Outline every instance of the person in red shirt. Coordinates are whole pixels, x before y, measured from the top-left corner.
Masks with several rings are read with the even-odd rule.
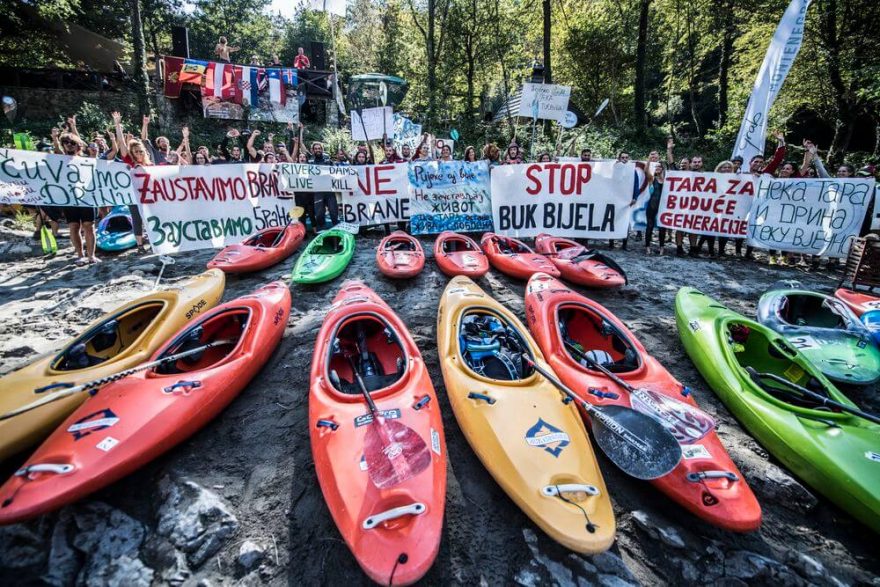
[[[112,112],[111,114],[115,127],[116,141],[119,146],[119,154],[124,162],[130,167],[147,166],[153,165],[150,155],[145,145],[141,140],[134,138],[126,142],[121,122],[121,116],[119,112]],[[145,253],[143,233],[143,221],[137,205],[129,205],[129,210],[132,217],[132,229],[136,239],[138,253]]]
[[[294,60],[294,67],[297,69],[306,69],[310,68],[310,61],[308,57],[304,54],[304,49],[299,46],[297,55]]]

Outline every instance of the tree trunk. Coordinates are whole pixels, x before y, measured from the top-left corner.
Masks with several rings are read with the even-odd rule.
[[[129,0],[131,15],[132,34],[134,54],[133,55],[133,77],[136,95],[137,95],[139,112],[141,116],[147,115],[150,111],[149,98],[149,81],[145,67],[146,58],[145,53],[145,43],[141,15],[140,0]]]
[[[552,84],[551,51],[551,5],[550,0],[543,0],[543,53],[544,79],[545,83]]]
[[[427,21],[427,79],[428,101],[428,120],[429,126],[435,123],[436,109],[436,66],[435,43],[435,9],[436,0],[428,0]]]
[[[722,23],[723,31],[722,36],[720,66],[719,71],[719,92],[718,96],[719,122],[719,127],[726,126],[729,104],[729,77],[730,65],[732,57],[734,34],[735,30],[734,25],[734,13],[733,0],[724,0],[721,4]]]
[[[651,0],[640,0],[640,15],[639,19],[635,77],[635,89],[634,112],[635,128],[638,135],[642,135],[645,131],[646,123],[646,91],[645,84],[646,52],[648,36],[649,10]]]
[[[821,8],[820,19],[821,40],[825,50],[825,60],[828,70],[828,79],[831,86],[839,124],[829,149],[829,160],[837,151],[845,151],[848,147],[852,135],[853,119],[853,109],[848,99],[845,85],[840,72],[841,62],[841,42],[838,35],[837,24],[837,0],[828,0],[818,4]]]

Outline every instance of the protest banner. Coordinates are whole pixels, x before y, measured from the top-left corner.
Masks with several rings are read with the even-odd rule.
[[[541,119],[547,119],[562,122],[565,118],[568,106],[571,90],[570,86],[547,84],[524,83],[519,106],[518,116]]]
[[[410,214],[410,189],[407,165],[381,164],[377,165],[356,166],[358,177],[354,191],[343,192],[341,216],[343,221],[362,226],[367,226],[409,220]]]
[[[667,175],[663,187],[658,214],[658,226],[685,231],[689,233],[712,236],[721,236],[733,238],[744,238],[747,234],[747,216],[753,201],[756,189],[751,175],[670,171]]]
[[[873,207],[872,214],[872,220],[870,230],[875,231],[880,231],[880,200],[880,185],[875,186],[875,194]]]
[[[195,166],[161,166],[139,167],[131,170],[133,186],[153,251],[159,255],[208,248],[217,248],[236,243],[265,228],[288,225],[290,221],[288,214],[294,199],[282,193],[278,175],[270,164],[244,164],[240,165]]]
[[[377,140],[382,139],[383,135],[393,131],[394,127],[393,112],[392,107],[388,107],[368,108],[364,109],[359,113],[355,110],[350,111],[352,139],[356,141]]]
[[[357,168],[352,166],[333,166],[308,164],[280,163],[274,165],[280,179],[280,185],[283,191],[291,194],[295,192],[343,192],[355,190],[358,177]]]
[[[579,163],[551,163],[496,166],[491,172],[492,207],[495,232],[513,237],[533,237],[546,232],[556,236],[604,239],[625,238],[628,232],[635,173],[634,163],[623,164],[614,162],[583,162]]]
[[[411,120],[395,112],[393,116],[394,126],[394,131],[393,138],[395,146],[399,151],[404,145],[408,146],[414,151],[420,142],[422,137],[422,124],[416,124]]]
[[[37,206],[103,207],[107,206],[126,205],[134,203],[134,196],[131,189],[131,179],[127,165],[105,160],[9,149],[0,149],[0,204],[19,204]]]
[[[631,220],[630,229],[638,231],[644,231],[647,227],[647,216],[650,199],[650,184],[647,180],[647,176],[644,168],[647,163],[641,162],[635,162],[636,166],[635,172],[637,177],[634,181],[634,187],[638,187],[639,193],[635,203],[631,207]]]
[[[492,231],[492,213],[488,164],[484,161],[469,163],[461,161],[434,162],[414,162],[407,165],[410,190],[410,217],[412,234],[435,234],[447,230],[465,232]]]
[[[779,179],[767,177],[760,179],[748,218],[748,244],[774,250],[833,257],[847,257],[853,239],[858,236],[875,184],[874,179]]]

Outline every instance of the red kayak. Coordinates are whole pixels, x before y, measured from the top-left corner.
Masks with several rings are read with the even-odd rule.
[[[681,444],[683,458],[672,472],[650,482],[693,514],[721,528],[738,532],[748,532],[759,528],[762,518],[760,506],[741,473],[731,459],[715,431],[715,421],[699,409],[689,390],[681,385],[644,347],[619,319],[604,307],[567,288],[563,283],[546,275],[536,274],[528,283],[525,297],[528,325],[546,359],[561,380],[578,394],[581,399],[598,406],[616,405],[632,408],[650,415],[665,425]],[[614,376],[635,390],[612,380]],[[604,374],[596,364],[603,366],[611,375]]]
[[[375,582],[385,585],[404,585],[416,582],[428,571],[437,556],[442,531],[446,489],[446,451],[440,408],[425,363],[404,324],[380,298],[360,281],[347,281],[336,296],[318,335],[312,362],[309,404],[309,425],[313,458],[322,492],[339,531],[365,573]],[[360,383],[368,390],[380,416],[376,422],[366,402]]]
[[[535,239],[535,248],[537,252],[546,255],[559,270],[563,279],[582,286],[596,288],[607,288],[618,287],[626,284],[626,276],[622,269],[611,259],[572,240],[540,233]]]
[[[862,291],[855,291],[841,288],[835,291],[834,295],[843,302],[859,317],[865,313],[874,310],[880,310],[880,297],[875,296]]]
[[[450,277],[461,275],[476,279],[486,274],[489,268],[489,260],[475,241],[469,237],[450,231],[444,231],[436,239],[434,245],[434,256],[438,266],[443,273]]]
[[[29,459],[0,489],[0,524],[11,524],[46,513],[78,500],[133,472],[187,438],[214,419],[244,388],[266,363],[282,337],[290,311],[291,299],[287,285],[275,281],[248,295],[215,307],[184,327],[152,356],[150,362],[191,350],[193,354],[126,377],[102,388],[79,407],[37,450]],[[214,345],[202,351],[196,350],[209,344]]]
[[[284,227],[275,227],[262,230],[240,243],[228,246],[223,249],[207,264],[207,268],[217,268],[227,273],[247,273],[262,270],[278,264],[294,253],[305,238],[305,226],[300,222],[294,222]]]
[[[534,273],[543,272],[556,277],[560,276],[559,270],[545,257],[536,253],[521,241],[513,238],[499,235],[490,232],[484,234],[481,240],[481,245],[492,266],[508,276],[520,279],[529,279]]]
[[[378,266],[381,273],[388,277],[402,279],[411,278],[419,274],[424,267],[425,259],[423,248],[417,239],[402,231],[395,231],[381,241],[377,249],[376,257]]]

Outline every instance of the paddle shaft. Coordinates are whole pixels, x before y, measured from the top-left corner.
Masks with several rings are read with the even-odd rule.
[[[584,360],[592,367],[596,369],[620,386],[630,392],[636,391],[634,387],[599,363],[587,356],[581,351],[569,343],[563,341],[563,343],[569,350],[574,352],[579,357]]]
[[[580,403],[588,415],[619,437],[632,447],[641,452],[646,452],[645,442],[637,436],[630,430],[606,414],[599,408],[588,403],[582,400],[569,388],[546,370],[541,367],[527,354],[523,352],[522,357],[528,363],[540,374],[571,399]]]
[[[98,379],[52,393],[36,401],[1,415],[0,421],[8,419],[50,403],[81,392],[101,387],[135,373],[181,359],[217,346],[221,346],[233,343],[233,340],[225,340],[208,344],[157,360],[150,362]]]
[[[779,390],[787,392],[791,395],[799,394],[810,398],[820,402],[823,406],[834,407],[853,415],[860,417],[876,424],[880,424],[880,417],[849,406],[826,397],[803,387],[783,378],[771,373],[759,373],[752,367],[745,368],[753,380],[757,380],[761,378],[766,378],[781,384],[789,388],[785,390]]]

